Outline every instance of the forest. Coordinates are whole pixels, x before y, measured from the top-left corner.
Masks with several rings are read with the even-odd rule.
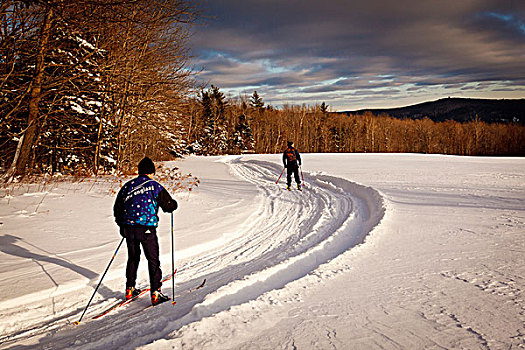
[[[313,106],[286,105],[278,109],[270,105],[266,106],[261,96],[255,91],[251,97],[246,96],[226,99],[217,87],[213,86],[206,91],[202,91],[199,98],[193,101],[185,124],[187,143],[193,153],[214,155],[227,153],[234,154],[250,152],[259,153],[279,153],[283,151],[288,140],[292,140],[301,152],[374,152],[433,153],[474,156],[499,156],[503,155],[518,156],[525,154],[525,126],[518,123],[486,123],[477,118],[463,123],[451,120],[436,123],[428,118],[416,119],[401,119],[382,114],[376,115],[370,112],[352,115],[329,112],[329,106],[324,103]]]
[[[127,170],[139,154],[152,153],[163,158],[184,148],[182,130],[180,124],[182,105],[194,85],[188,50],[188,39],[191,26],[200,15],[192,2],[183,0],[5,0],[0,3],[0,164],[6,180],[32,173],[75,173],[121,172]]]
[[[201,16],[194,2],[183,0],[3,0],[0,7],[0,171],[3,182],[33,174],[72,174],[84,176],[102,173],[120,174],[134,171],[137,160],[147,155],[158,161],[172,159],[190,154],[211,155],[254,153],[281,153],[288,140],[292,140],[301,152],[400,152],[433,153],[476,156],[525,156],[525,126],[513,123],[485,123],[478,118],[465,122],[400,119],[368,112],[358,115],[347,115],[330,112],[327,104],[308,106],[287,105],[277,108],[266,104],[256,90],[249,96],[227,96],[216,86],[199,86],[192,68],[188,42],[192,27]]]

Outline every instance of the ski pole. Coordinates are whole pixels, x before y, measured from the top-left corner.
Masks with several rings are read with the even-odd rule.
[[[283,169],[279,177],[275,183],[277,184],[278,182],[282,176],[284,172],[284,170],[287,168],[283,168]]]
[[[172,276],[175,272],[174,261],[174,225],[173,212],[171,212],[171,230],[172,256]],[[176,278],[172,277],[172,305],[176,305],[174,304],[176,303],[174,298],[175,294],[175,279]]]
[[[91,302],[104,278],[116,255],[125,238],[123,237],[113,255],[108,265],[99,282],[94,292],[84,310],[79,320],[73,323],[77,326],[81,321]]]
[[[304,178],[302,170],[302,166],[300,165],[299,167],[301,172],[302,182],[303,187],[305,187]]]

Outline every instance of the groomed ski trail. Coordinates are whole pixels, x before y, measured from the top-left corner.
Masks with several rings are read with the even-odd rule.
[[[363,242],[367,234],[379,224],[385,213],[383,197],[374,189],[340,178],[319,174],[303,174],[308,187],[301,192],[284,190],[284,180],[277,186],[274,181],[281,168],[276,164],[262,161],[246,160],[239,156],[220,158],[240,181],[248,181],[257,187],[259,194],[254,200],[259,202],[258,208],[238,229],[221,248],[210,251],[186,261],[177,262],[176,306],[166,303],[142,313],[132,314],[145,305],[132,305],[124,310],[95,321],[89,320],[76,327],[70,325],[56,329],[56,325],[60,320],[38,326],[43,330],[53,330],[44,336],[32,328],[38,339],[27,336],[5,342],[0,347],[34,348],[36,340],[39,348],[111,349],[116,348],[135,348],[165,337],[184,326],[229,309],[233,306],[256,300],[268,292],[286,287],[289,283],[315,273],[316,269],[353,247]],[[71,310],[67,315],[72,323],[82,310]],[[184,293],[199,285],[204,278],[208,281],[204,287],[191,293]],[[165,285],[164,291],[171,296],[170,286]],[[92,316],[88,311],[86,319]]]

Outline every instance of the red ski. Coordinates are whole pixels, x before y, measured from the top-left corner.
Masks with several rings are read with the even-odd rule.
[[[136,300],[145,294],[150,291],[150,288],[146,288],[142,290],[140,294],[132,298],[127,300],[123,300],[118,302],[114,305],[105,310],[98,314],[92,317],[92,319],[97,319],[102,317],[114,310],[118,308],[126,305],[135,300]],[[169,281],[174,275],[177,271],[177,269],[170,275],[161,281],[163,283]]]
[[[188,290],[185,291],[185,294],[191,293],[201,288],[203,288],[206,282],[206,279],[204,279],[200,285],[192,289]],[[132,317],[142,312],[152,308],[160,304],[162,303],[159,303],[159,304],[146,306],[146,307],[128,316]],[[174,305],[176,304],[176,301],[172,301],[171,304]],[[171,298],[169,298],[167,301],[171,300]]]

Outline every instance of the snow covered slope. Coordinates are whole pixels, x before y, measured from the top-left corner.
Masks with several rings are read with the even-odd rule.
[[[108,194],[109,183],[60,184],[22,188],[1,199],[0,214],[0,296],[0,348],[68,348],[91,349],[132,348],[306,348],[500,348],[525,345],[525,305],[523,301],[525,241],[524,237],[525,159],[448,157],[415,155],[304,154],[305,190],[288,192],[274,182],[282,169],[279,155],[194,158],[166,164],[197,176],[202,181],[196,192],[176,194],[180,209],[175,212],[176,253],[175,306],[168,303],[140,312],[149,302],[146,297],[95,321],[90,317],[122,297],[126,249],[123,245],[82,324],[74,326],[120,240],[111,213],[114,196]],[[159,233],[164,276],[170,272],[170,215],[161,214]],[[149,285],[144,258],[139,271],[139,285]],[[206,278],[206,286],[191,293],[185,292],[199,285]],[[162,288],[169,296],[173,293],[170,282]]]

